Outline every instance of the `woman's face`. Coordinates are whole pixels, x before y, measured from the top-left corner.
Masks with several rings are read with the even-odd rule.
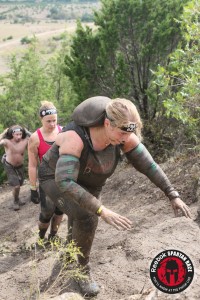
[[[124,131],[117,127],[113,127],[110,122],[109,119],[106,126],[106,130],[107,136],[111,144],[114,145],[123,144],[128,141],[129,138],[132,133],[133,132],[128,132]]]
[[[57,114],[53,114],[51,115],[47,115],[41,118],[41,120],[43,128],[47,130],[48,131],[52,131],[56,128],[57,124]]]

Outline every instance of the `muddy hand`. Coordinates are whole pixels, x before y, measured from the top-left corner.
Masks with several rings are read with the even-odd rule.
[[[178,217],[178,210],[180,209],[185,217],[190,218],[192,217],[190,211],[189,207],[179,198],[174,198],[176,199],[171,200],[171,204],[174,211],[176,217]]]
[[[103,207],[101,214],[101,218],[107,223],[113,226],[117,229],[119,230],[122,229],[131,229],[132,222],[127,218],[120,215],[110,210],[105,207]]]

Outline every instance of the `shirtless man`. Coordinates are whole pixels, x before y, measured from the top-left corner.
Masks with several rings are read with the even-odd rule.
[[[24,158],[24,154],[27,147],[28,141],[30,134],[26,129],[18,125],[14,125],[4,131],[0,136],[0,146],[3,146],[5,150],[5,153],[2,158],[2,162],[6,173],[8,178],[9,185],[13,187],[13,194],[14,202],[13,209],[16,211],[20,209],[20,205],[26,204],[19,200],[20,186],[22,186],[24,179],[24,170],[23,166]]]

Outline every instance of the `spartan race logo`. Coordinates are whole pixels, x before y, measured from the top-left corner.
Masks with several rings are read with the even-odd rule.
[[[187,255],[180,251],[174,250],[167,250],[158,254],[153,260],[150,267],[150,275],[152,282],[156,288],[165,293],[170,294],[174,294],[179,293],[186,289],[191,283],[193,279],[194,274],[194,270],[193,265],[190,259]]]

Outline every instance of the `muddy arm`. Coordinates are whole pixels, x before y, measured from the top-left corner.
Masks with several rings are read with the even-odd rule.
[[[127,159],[131,162],[135,169],[144,174],[158,187],[164,192],[167,197],[171,200],[175,198],[179,197],[179,194],[174,188],[170,182],[167,176],[160,167],[154,160],[146,148],[141,142],[138,146],[127,153],[126,154]]]
[[[80,165],[79,160],[78,158],[72,155],[61,155],[58,160],[56,167],[55,176],[55,181],[58,187],[62,193],[66,193],[81,207],[92,213],[96,213],[98,209],[101,205],[101,203],[98,199],[88,192],[77,183],[77,181],[79,170]]]
[[[32,134],[30,131],[29,132],[27,128],[24,128],[25,132],[27,137],[30,137]]]

